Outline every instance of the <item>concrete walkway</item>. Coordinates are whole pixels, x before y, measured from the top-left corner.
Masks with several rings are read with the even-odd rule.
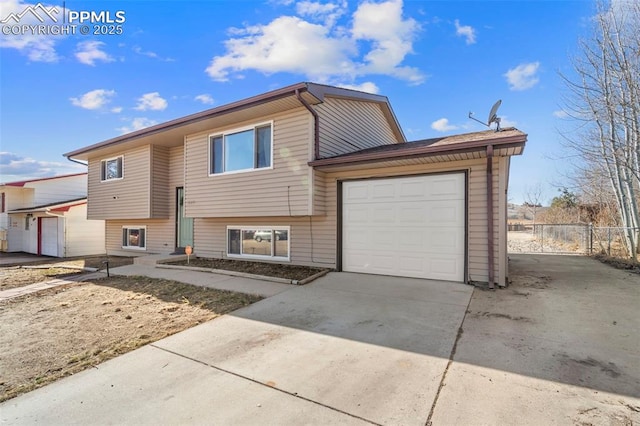
[[[49,280],[1,291],[0,292],[0,302],[44,290],[60,286],[103,277],[106,277],[106,273],[98,272],[91,273],[86,273],[70,276],[63,278]]]

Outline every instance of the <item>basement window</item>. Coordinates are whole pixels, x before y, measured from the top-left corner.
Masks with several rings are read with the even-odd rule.
[[[231,226],[227,228],[227,255],[230,257],[241,257],[261,259],[286,260],[290,260],[290,228],[281,226],[275,227],[235,227]]]
[[[122,227],[122,248],[127,249],[146,250],[146,227]]]

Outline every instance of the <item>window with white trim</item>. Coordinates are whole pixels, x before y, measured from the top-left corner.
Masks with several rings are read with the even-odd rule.
[[[133,226],[129,227],[122,227],[122,248],[127,249],[146,250],[146,226]]]
[[[272,164],[272,123],[257,125],[253,127],[210,136],[209,145],[209,175],[231,172],[244,171],[265,168],[270,168]]]
[[[227,229],[227,255],[230,257],[240,257],[276,259],[289,260],[290,256],[290,227],[282,226],[249,227],[229,226]]]
[[[107,159],[101,161],[101,181],[105,181],[118,180],[123,178],[123,156],[118,156],[118,157]]]

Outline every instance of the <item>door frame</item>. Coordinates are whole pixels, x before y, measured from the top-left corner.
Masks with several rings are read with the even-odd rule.
[[[174,244],[176,249],[180,248],[184,248],[179,245],[180,235],[180,223],[181,211],[184,211],[184,207],[181,208],[180,203],[180,190],[183,194],[183,201],[184,199],[184,186],[177,186],[175,192],[175,223],[174,228],[175,226],[174,233],[175,233]],[[193,228],[192,233],[193,235]]]

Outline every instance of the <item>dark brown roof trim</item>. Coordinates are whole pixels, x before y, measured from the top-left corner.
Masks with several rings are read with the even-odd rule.
[[[65,201],[61,201],[37,206],[15,209],[8,212],[9,213],[20,213],[49,208],[53,208],[59,206],[64,206],[65,204],[76,203],[83,201],[86,202],[88,197],[80,197],[82,198],[77,198]],[[83,203],[78,203],[81,204]]]
[[[155,134],[217,116],[226,114],[245,109],[263,103],[276,100],[295,95],[296,91],[300,92],[306,91],[316,98],[321,103],[326,96],[330,96],[359,99],[387,104],[398,129],[402,131],[392,110],[387,98],[384,96],[348,89],[306,82],[302,82],[248,98],[182,117],[123,135],[63,154],[66,157],[73,157],[93,150]]]
[[[411,142],[402,144],[401,147],[395,146],[393,150],[375,150],[369,153],[365,152],[357,152],[334,157],[317,160],[309,162],[308,165],[316,167],[335,165],[358,164],[384,161],[389,160],[400,160],[413,158],[476,152],[484,152],[487,146],[492,145],[496,149],[500,149],[516,147],[524,147],[526,140],[526,134],[521,133],[513,136],[445,145],[423,145],[414,147]]]

